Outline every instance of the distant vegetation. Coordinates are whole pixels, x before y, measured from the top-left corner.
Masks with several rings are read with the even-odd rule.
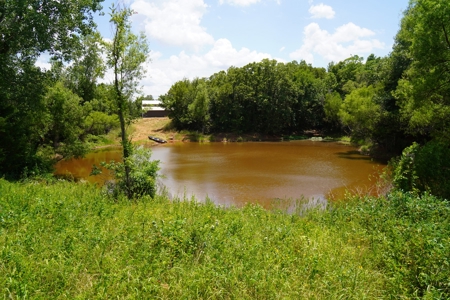
[[[268,59],[239,68],[231,67],[207,78],[185,79],[174,84],[162,100],[176,128],[200,131],[246,133],[258,133],[280,135],[302,135],[305,130],[318,130],[326,134],[337,133],[350,136],[353,142],[364,145],[364,149],[386,156],[398,155],[407,147],[416,142],[418,151],[421,155],[423,166],[438,166],[439,176],[429,174],[421,178],[414,188],[423,191],[429,191],[446,198],[450,197],[448,188],[436,190],[440,182],[450,182],[450,172],[447,165],[450,142],[450,4],[444,0],[422,1],[412,0],[405,12],[392,52],[386,57],[369,56],[366,60],[356,55],[337,63],[331,62],[327,69],[314,67],[302,61],[298,62],[282,63]],[[396,177],[421,176],[413,171]],[[445,154],[433,156],[430,148]],[[413,170],[422,167],[414,165]],[[411,164],[417,164],[413,158]],[[424,149],[420,150],[421,145],[425,145]],[[408,178],[411,182],[417,179]],[[414,189],[409,185],[408,190]]]
[[[423,144],[431,140],[437,140],[449,145],[450,103],[450,71],[448,66],[450,62],[450,14],[450,5],[444,0],[422,1],[413,0],[406,10],[391,53],[385,57],[370,55],[365,59],[356,55],[339,62],[331,62],[326,69],[314,67],[304,61],[283,63],[267,59],[240,67],[233,67],[205,78],[185,79],[174,84],[162,99],[172,121],[177,128],[197,131],[276,134],[301,134],[306,130],[317,130],[350,135],[354,141],[364,141],[384,152],[398,154],[414,141]]]

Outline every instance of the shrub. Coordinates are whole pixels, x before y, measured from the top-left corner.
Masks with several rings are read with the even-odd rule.
[[[409,147],[405,148],[400,158],[391,162],[393,169],[393,183],[395,187],[404,191],[422,192],[426,191],[439,197],[450,199],[450,150],[447,144],[435,141],[431,141],[423,146],[415,143]]]
[[[134,199],[147,195],[153,198],[156,192],[156,184],[157,172],[159,169],[159,161],[151,161],[151,150],[141,146],[139,147],[133,147],[132,155],[124,162],[119,162],[101,163],[102,166],[111,171],[115,180],[107,183],[107,190],[112,196],[116,198],[122,195],[129,195]],[[129,180],[129,185],[127,182],[125,171],[125,166],[130,167]]]
[[[396,191],[383,198],[367,197],[363,198],[357,197],[343,204],[331,213],[334,222],[342,232],[348,232],[349,224],[356,224],[354,231],[361,227],[361,231],[369,246],[373,255],[372,261],[389,280],[388,289],[392,299],[399,299],[403,297],[412,298],[439,299],[450,299],[450,245],[449,241],[450,223],[450,206],[446,201],[424,192],[422,196]]]

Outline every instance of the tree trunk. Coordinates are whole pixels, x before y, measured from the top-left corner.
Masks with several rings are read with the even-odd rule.
[[[130,143],[127,137],[125,125],[125,119],[124,115],[125,111],[125,106],[126,104],[121,90],[119,85],[119,81],[118,77],[119,69],[118,65],[120,56],[119,51],[117,48],[118,37],[120,36],[120,32],[118,32],[122,29],[118,26],[116,30],[113,53],[114,59],[114,71],[115,75],[114,84],[116,95],[116,99],[118,107],[118,114],[120,123],[121,133],[121,137],[123,152],[123,160],[125,171],[125,177],[126,193],[128,198],[131,199],[132,195],[130,185],[130,168],[127,161],[131,154]]]

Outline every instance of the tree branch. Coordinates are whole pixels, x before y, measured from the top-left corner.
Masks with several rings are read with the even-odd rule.
[[[447,32],[445,28],[445,26],[446,25],[442,24],[442,28],[444,32],[445,37],[449,50],[450,48],[450,42]]]

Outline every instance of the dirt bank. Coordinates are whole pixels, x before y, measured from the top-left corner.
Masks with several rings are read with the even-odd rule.
[[[136,122],[132,124],[130,132],[130,137],[133,142],[145,144],[150,143],[148,144],[154,143],[149,140],[147,136],[155,136],[167,140],[174,138],[177,133],[173,130],[168,129],[170,122],[169,118],[165,117],[161,118],[143,118],[136,120]]]

